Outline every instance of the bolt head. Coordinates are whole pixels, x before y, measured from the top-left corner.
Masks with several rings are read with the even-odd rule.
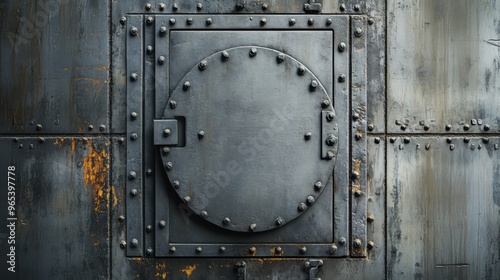
[[[159,56],[158,61],[159,64],[162,65],[164,64],[166,59],[165,56]]]
[[[338,51],[340,52],[344,52],[346,50],[347,46],[345,42],[340,42],[338,46]]]
[[[190,89],[191,85],[189,81],[186,81],[185,83],[184,81],[183,88],[184,91],[188,91]]]
[[[161,26],[160,29],[159,33],[161,36],[165,36],[167,32],[167,28],[165,26]],[[175,19],[174,22],[175,24]]]
[[[152,225],[148,225],[146,228],[146,232],[150,233],[150,231],[151,233],[153,229]]]
[[[359,4],[355,4],[354,7],[354,11],[358,12],[362,9],[361,8]]]
[[[160,228],[164,228],[166,226],[166,222],[164,220],[160,220],[162,221],[159,221],[159,226]]]
[[[319,181],[317,182],[316,182],[314,186],[315,190],[319,191],[320,190],[321,190],[323,186],[321,182]]]
[[[149,176],[151,176],[153,173],[152,169],[147,169],[146,174]]]
[[[42,131],[42,125],[41,124],[37,124],[36,126],[36,130],[40,131],[41,129]]]
[[[188,204],[192,201],[191,200],[190,196],[185,196],[183,199],[184,203]]]
[[[299,203],[298,207],[298,211],[301,212],[305,211],[307,209],[307,205],[305,203],[301,202],[302,203]]]
[[[310,205],[314,204],[315,200],[315,197],[310,195],[310,196],[307,197],[307,204]]]
[[[354,194],[356,197],[360,197],[362,195],[362,191],[360,190],[355,190]]]
[[[329,160],[332,160],[335,156],[334,152],[330,150],[328,151],[327,152],[327,157],[325,157]]]
[[[337,142],[337,138],[336,136],[332,134],[328,134],[327,139],[326,138],[325,143],[329,146],[334,146]]]
[[[139,32],[137,28],[138,27],[132,26],[130,30],[130,35],[133,36],[137,36]]]
[[[263,26],[267,23],[267,22],[266,18],[262,18],[260,21],[260,25]]]
[[[139,241],[137,239],[133,238],[131,241],[130,245],[132,248],[136,248],[139,244]]]
[[[340,74],[338,78],[338,82],[345,82],[346,78],[346,75],[344,74]]]
[[[152,248],[148,248],[146,251],[147,255],[152,255],[153,253],[153,249]]]
[[[168,147],[163,147],[162,149],[162,153],[165,155],[169,153],[170,152],[170,148]]]
[[[355,135],[355,140],[358,141],[362,139],[362,134],[358,133],[356,134]]]
[[[484,131],[489,131],[490,129],[490,125],[486,124],[483,126]]]
[[[208,212],[206,211],[201,211],[200,216],[203,218],[207,218],[208,216]]]
[[[318,83],[317,80],[312,80],[310,84],[310,91],[316,91],[317,87],[318,87]]]
[[[176,251],[176,247],[174,246],[170,246],[169,251],[171,253],[175,253]]]
[[[250,57],[252,57],[256,56],[257,52],[257,48],[253,47],[251,48],[249,53]]]
[[[374,248],[374,242],[373,241],[369,241],[367,244],[367,249],[371,250],[372,249]]]
[[[254,247],[250,247],[248,251],[250,255],[251,254],[255,254],[256,252],[256,248]]]
[[[240,11],[244,9],[244,4],[240,3],[236,4],[236,8],[239,12]]]
[[[153,48],[152,46],[147,46],[146,50],[147,52],[147,54],[152,54],[154,49]]]
[[[380,137],[376,137],[374,140],[375,144],[379,144],[381,140],[381,138]]]
[[[177,103],[175,102],[177,101],[172,100],[170,101],[169,102],[170,109],[171,107],[172,109],[176,108]]]
[[[355,239],[354,239],[353,243],[353,247],[356,248],[360,248],[362,244],[361,240],[357,238]]]
[[[291,18],[289,21],[289,25],[291,26],[295,25],[296,21],[296,19],[295,18]]]
[[[119,223],[120,222],[123,222],[125,219],[126,218],[122,215],[121,214],[118,218]]]
[[[169,24],[171,25],[175,25],[176,21],[176,19],[172,18],[169,19]]]
[[[193,23],[193,18],[187,18],[186,21],[187,26],[188,25],[192,25]]]
[[[147,11],[151,10],[152,6],[150,3],[146,3],[148,4],[145,4],[145,10]]]
[[[163,132],[163,136],[166,137],[170,136],[171,132],[171,130],[167,128],[168,129],[164,129]]]
[[[208,64],[209,63],[205,60],[204,60],[200,62],[198,66],[199,70],[203,71],[204,70],[207,68]]]
[[[360,28],[356,28],[354,32],[354,35],[357,37],[361,37],[363,33],[363,30]]]
[[[138,137],[139,136],[135,133],[132,133],[130,136],[131,140],[136,140]]]
[[[306,140],[310,140],[312,136],[312,133],[311,132],[307,132],[306,134],[305,132],[304,139]]]
[[[130,171],[128,177],[131,181],[132,180],[136,178],[136,172],[134,171]]]
[[[159,6],[160,11],[164,11],[165,7],[165,4],[164,3],[160,3]]]
[[[205,132],[202,130],[198,132],[198,138],[201,139],[205,136]]]
[[[277,254],[281,254],[283,251],[284,250],[280,247],[276,247],[275,249],[275,253]]]
[[[253,223],[249,225],[249,231],[251,231],[252,232],[256,230],[257,225],[254,223]]]
[[[304,246],[300,248],[299,251],[301,254],[305,254],[307,250],[308,249]]]
[[[425,146],[425,149],[428,150],[430,149],[431,145],[427,143]]]
[[[226,249],[224,246],[222,246],[219,248],[219,252],[221,253],[224,253]]]
[[[261,7],[262,7],[262,11],[263,9],[264,11],[268,9],[268,4],[267,3],[263,3]]]
[[[206,25],[211,25],[213,22],[211,18],[207,18],[209,19],[206,19]]]
[[[331,102],[328,100],[323,100],[321,104],[322,106],[322,108],[328,108],[330,106]]]
[[[330,246],[329,249],[329,253],[331,254],[335,254],[337,250],[337,246],[334,244]]]
[[[175,11],[176,11],[180,8],[179,7],[177,4],[173,4],[172,6],[172,10]]]
[[[201,253],[202,251],[202,247],[198,247],[195,249],[196,253]]]
[[[487,138],[483,138],[483,143],[487,144],[488,142],[489,144],[489,139]]]
[[[174,180],[172,184],[175,189],[178,189],[180,186],[180,182],[178,180]]]
[[[154,22],[154,18],[150,16],[149,15],[146,19],[146,23],[149,25],[150,25]]]
[[[203,5],[201,4],[203,3],[197,3],[197,6],[196,7],[198,11],[202,10]]]
[[[409,142],[410,144],[411,140],[409,137],[405,137],[404,139],[404,143],[408,144]]]
[[[309,18],[307,22],[308,25],[311,26],[314,24],[314,19],[313,18]]]
[[[345,237],[341,237],[338,242],[340,245],[345,245],[346,243],[346,238]]]
[[[121,242],[120,240],[120,248],[123,249],[126,247],[126,241],[122,240]]]
[[[225,225],[229,225],[231,221],[230,218],[226,217],[223,219],[223,224]]]
[[[331,122],[333,119],[334,121],[335,115],[333,112],[329,112],[326,117],[326,120],[329,122]]]
[[[373,25],[374,23],[374,19],[373,18],[369,18],[367,21],[369,25]]]
[[[468,125],[464,125],[463,129],[466,131],[468,131],[470,128],[470,126]]]
[[[329,26],[333,23],[332,19],[327,19],[326,21],[326,25]]]
[[[447,131],[451,130],[451,126],[452,128],[451,124],[447,124],[445,127],[445,128]]]
[[[346,8],[345,4],[341,4],[339,7],[339,10],[342,12],[346,10]]]
[[[127,20],[127,18],[125,17],[121,17],[120,19],[120,23],[121,25],[125,25],[125,24]]]
[[[451,138],[447,138],[446,141],[448,143],[452,143],[452,139]]]
[[[396,139],[395,137],[392,137],[388,140],[390,140],[390,143],[395,143]]]
[[[134,188],[134,189],[131,190],[130,193],[132,196],[136,196],[138,192],[138,190]]]
[[[137,81],[138,79],[138,74],[136,73],[132,73],[130,76],[131,81]]]
[[[470,141],[470,139],[466,137],[466,138],[463,139],[464,144],[465,143],[469,143]]]
[[[171,170],[173,166],[172,162],[167,162],[165,165],[165,166],[167,170]]]
[[[276,226],[281,226],[285,224],[285,220],[283,218],[279,217],[278,217],[275,222]]]
[[[426,124],[424,126],[424,130],[427,131],[430,129],[430,126]]]

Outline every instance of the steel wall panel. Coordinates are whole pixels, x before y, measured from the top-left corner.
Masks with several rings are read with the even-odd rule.
[[[107,17],[108,13],[108,1],[82,1],[54,0],[50,1],[7,1],[1,4],[0,13],[1,22],[0,58],[1,64],[0,77],[0,132],[5,133],[41,134],[52,133],[68,134],[73,133],[108,133],[109,97],[109,34]]]
[[[437,133],[498,133],[500,129],[500,119],[498,115],[500,100],[497,96],[500,89],[500,29],[498,25],[500,10],[500,1],[470,1],[466,0],[448,1],[423,0],[407,3],[391,0],[388,3],[387,51],[388,59],[387,79],[388,83],[388,132]]]
[[[109,143],[105,138],[19,138],[14,141],[10,138],[1,138],[0,143],[2,158],[0,162],[1,178],[3,183],[0,206],[2,210],[2,224],[6,221],[4,216],[7,212],[6,198],[7,192],[7,166],[15,166],[16,202],[16,274],[7,271],[5,258],[7,250],[6,228],[2,225],[0,246],[2,253],[2,264],[0,275],[2,279],[106,279],[110,278],[109,269],[109,198],[114,196],[114,189],[108,186],[109,160]]]
[[[482,138],[442,137],[399,137],[389,139],[387,151],[387,239],[388,279],[496,279],[500,273],[499,239],[498,214],[500,210],[500,191],[499,182],[500,166],[498,146],[500,142],[498,138]]]

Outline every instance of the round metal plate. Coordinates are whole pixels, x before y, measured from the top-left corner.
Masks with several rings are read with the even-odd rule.
[[[164,119],[177,119],[179,124],[179,145],[171,148],[168,154],[162,153],[162,159],[169,179],[176,192],[193,211],[212,223],[229,230],[244,232],[259,232],[282,226],[296,218],[313,205],[315,201],[331,180],[337,146],[337,124],[330,96],[314,75],[299,61],[277,50],[253,46],[243,46],[218,52],[203,60],[188,72],[172,93],[164,112]]]

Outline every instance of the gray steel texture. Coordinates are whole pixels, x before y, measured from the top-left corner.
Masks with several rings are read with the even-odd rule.
[[[334,30],[333,36],[346,38],[346,51],[333,53],[334,67],[338,62],[346,64],[346,83],[336,83],[337,76],[320,78],[327,92],[333,92],[340,132],[356,144],[352,131],[362,125],[367,146],[366,151],[366,186],[361,200],[352,194],[351,154],[356,158],[357,146],[340,140],[334,174],[346,174],[346,178],[334,176],[333,188],[326,189],[314,206],[328,206],[326,197],[333,197],[333,255],[324,256],[316,277],[324,279],[495,279],[500,275],[499,238],[498,118],[499,60],[499,1],[441,1],[421,0],[409,2],[385,1],[323,1],[320,14],[307,14],[303,7],[313,0],[271,1],[82,1],[47,0],[43,1],[10,1],[0,4],[0,107],[3,113],[0,118],[1,182],[6,180],[6,166],[15,163],[19,181],[16,256],[18,272],[13,275],[2,266],[1,279],[131,279],[135,278],[194,279],[238,279],[238,263],[245,262],[246,279],[309,279],[308,257],[295,257],[305,245],[307,253],[326,248],[299,242],[267,247],[262,242],[277,242],[286,226],[275,231],[273,237],[258,232],[254,242],[229,253],[240,257],[164,258],[173,250],[168,241],[186,239],[193,245],[176,247],[175,254],[194,255],[220,250],[216,243],[235,243],[239,236],[211,226],[184,208],[166,179],[158,151],[153,145],[143,145],[139,177],[142,181],[140,217],[128,217],[127,210],[130,193],[128,187],[128,87],[127,58],[129,34],[128,18],[134,15],[142,20],[138,29],[142,49],[142,108],[152,108],[141,112],[142,142],[153,143],[153,120],[161,117],[177,74],[179,79],[201,59],[213,53],[239,44],[268,46],[264,42],[290,42],[284,50],[296,58],[308,41],[295,41],[287,31],[301,31],[318,28],[318,22],[342,15],[350,20],[345,28]],[[201,46],[181,45],[186,29],[200,37],[209,37],[205,23],[216,26],[223,14],[252,17],[260,37],[248,39],[237,30],[231,30],[236,45],[200,39]],[[349,69],[353,52],[354,19],[359,15],[364,23],[363,39],[366,45],[366,67]],[[366,75],[366,106],[361,123],[353,121],[351,111],[358,105],[357,88],[355,78]],[[298,219],[306,221],[295,229],[298,239],[312,234],[309,226],[319,223],[310,210]],[[164,38],[154,31],[169,21],[156,23],[159,14],[184,25]],[[142,257],[126,257],[132,242],[127,232],[129,225],[142,234],[135,248],[144,252]],[[273,27],[270,18],[277,15],[296,20],[293,28],[287,25]],[[358,234],[364,232],[366,240],[360,239],[364,251],[350,251]],[[0,230],[0,253],[5,257],[7,233]],[[0,196],[1,220],[5,221],[6,200],[4,192]],[[183,55],[169,57],[172,46],[187,50]],[[169,69],[168,65],[176,60],[186,69]],[[307,65],[319,77],[325,72]],[[193,18],[191,27],[185,26],[188,15]],[[200,242],[200,233],[213,243]],[[272,249],[272,258],[261,252]],[[168,217],[158,216],[158,212],[172,214]],[[262,17],[267,19],[264,26],[259,26]],[[273,31],[283,36],[273,39]],[[159,191],[157,184],[168,186]],[[158,64],[162,55],[166,63]]]

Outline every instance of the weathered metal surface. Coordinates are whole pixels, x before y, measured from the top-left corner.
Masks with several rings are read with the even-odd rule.
[[[260,232],[283,226],[314,206],[315,201],[330,183],[337,150],[338,134],[335,114],[330,97],[315,75],[299,60],[274,49],[252,46],[242,46],[223,50],[203,59],[186,74],[172,93],[164,111],[163,119],[154,122],[176,122],[175,118],[184,117],[184,146],[170,148],[170,152],[162,154],[162,159],[171,184],[188,207],[208,221],[225,229],[243,232]],[[176,136],[176,128],[169,129],[161,126],[156,134],[163,134],[167,138]],[[329,33],[318,33],[315,38],[317,42]],[[332,50],[324,49],[325,55],[332,55]],[[186,83],[190,83],[190,88],[186,88]],[[325,107],[325,99],[329,105]]]
[[[498,116],[500,81],[500,48],[489,39],[500,39],[500,29],[498,25],[500,1],[443,1],[423,0],[403,4],[392,0],[388,2],[389,12],[387,32],[388,36],[388,68],[387,72],[388,90],[387,110],[388,114],[388,132],[433,133],[498,133],[500,129],[500,120]]]
[[[418,279],[495,279],[500,273],[499,261],[500,235],[498,228],[498,217],[500,209],[500,193],[499,182],[500,166],[498,145],[500,142],[499,138],[453,137],[448,138],[440,137],[397,137],[388,143],[387,156],[387,238],[388,278],[395,279],[413,278]]]
[[[109,269],[109,199],[114,196],[114,188],[108,186],[108,175],[110,170],[108,141],[103,138],[36,138],[0,138],[0,151],[2,155],[0,162],[1,173],[0,177],[3,183],[0,205],[1,209],[2,227],[0,231],[0,248],[2,252],[2,264],[0,274],[3,279],[65,279],[69,278],[86,279],[106,279],[110,278]],[[7,175],[8,165],[16,168],[12,170],[15,186],[15,221],[7,221]],[[10,252],[10,246],[15,246],[15,273],[7,271],[6,255]],[[15,243],[8,243],[6,222],[15,222]]]
[[[109,83],[109,34],[107,18],[108,12],[108,1],[99,1],[88,5],[86,1],[75,1],[60,0],[39,2],[27,1],[6,1],[0,4],[1,31],[0,50],[0,90],[1,94],[0,99],[0,131],[4,134],[26,133],[31,134],[92,134],[108,132],[109,97],[108,93]]]

